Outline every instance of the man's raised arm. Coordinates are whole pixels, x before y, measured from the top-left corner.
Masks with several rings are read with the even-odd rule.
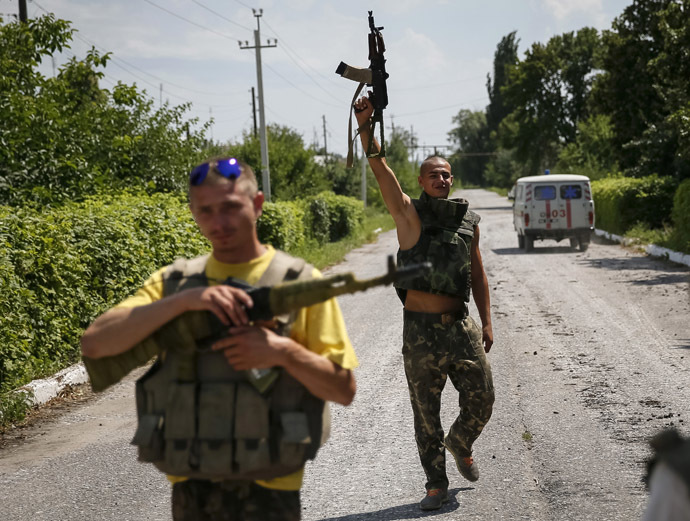
[[[409,196],[404,193],[394,173],[383,158],[379,157],[367,158],[378,183],[384,202],[396,225],[400,247],[407,250],[416,243],[421,232],[421,222]],[[368,122],[374,110],[367,97],[362,97],[354,103],[355,113],[360,130],[362,144],[365,151],[369,141],[369,130]],[[374,140],[373,146],[379,149],[379,144]]]

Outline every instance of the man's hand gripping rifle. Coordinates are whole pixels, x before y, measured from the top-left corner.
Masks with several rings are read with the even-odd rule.
[[[192,311],[170,321],[146,340],[129,350],[118,355],[97,359],[84,358],[84,364],[90,377],[93,390],[99,392],[116,383],[134,369],[145,364],[153,357],[161,354],[161,344],[168,350],[179,350],[186,353],[193,351],[200,353],[207,352],[213,343],[228,335],[228,328],[211,311]],[[254,306],[245,310],[252,323],[263,323],[340,295],[364,291],[375,286],[388,285],[405,278],[414,277],[431,268],[428,262],[397,269],[391,255],[388,259],[388,271],[385,275],[359,281],[352,273],[344,273],[322,278],[286,282],[270,287],[247,287],[246,291],[252,298]],[[247,371],[247,377],[256,388],[263,392],[270,386],[278,375],[278,369]],[[194,323],[193,331],[189,330],[188,323]],[[194,316],[180,319],[189,313]]]
[[[369,59],[370,63],[369,68],[361,68],[350,66],[343,62],[339,63],[336,73],[347,79],[360,82],[352,101],[348,130],[349,137],[347,163],[347,168],[352,167],[353,161],[353,142],[357,137],[352,138],[352,106],[357,99],[365,84],[373,89],[367,97],[374,108],[369,136],[369,141],[366,152],[367,157],[385,157],[383,110],[387,107],[388,99],[386,81],[389,76],[385,69],[385,60],[384,56],[385,46],[381,31],[385,27],[375,27],[373,12],[369,11],[368,19],[370,30],[368,37]],[[380,133],[380,151],[376,154],[374,144],[375,127],[378,122]],[[362,130],[358,129],[357,134]]]

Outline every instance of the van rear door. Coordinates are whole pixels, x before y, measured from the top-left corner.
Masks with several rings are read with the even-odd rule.
[[[582,182],[574,181],[575,182],[544,183],[534,184],[534,201],[540,201],[538,208],[538,223],[540,228],[551,230],[568,230],[574,228],[582,227],[587,218],[580,203],[589,197],[586,193]]]

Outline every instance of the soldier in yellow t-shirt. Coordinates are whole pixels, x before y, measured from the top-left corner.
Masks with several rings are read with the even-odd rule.
[[[215,342],[211,348],[224,356],[233,371],[279,367],[286,378],[293,378],[312,398],[348,405],[353,399],[356,388],[352,371],[358,364],[347,334],[339,307],[334,299],[300,310],[292,319],[288,335],[282,336],[271,329],[248,323],[247,311],[253,304],[249,295],[238,287],[214,283],[232,277],[254,286],[274,264],[288,256],[258,241],[256,225],[264,199],[251,168],[231,158],[209,160],[195,168],[190,175],[189,195],[191,212],[201,232],[211,242],[212,250],[203,271],[209,284],[179,290],[166,295],[164,279],[171,267],[161,268],[132,296],[97,318],[82,336],[82,353],[89,358],[101,358],[117,355],[131,349],[167,323],[189,311],[209,310],[228,327],[229,336]],[[173,520],[273,520],[299,520],[301,510],[299,497],[304,467],[296,471],[263,479],[200,479],[196,477],[168,476],[173,485]],[[321,276],[317,269],[307,266],[306,278]]]

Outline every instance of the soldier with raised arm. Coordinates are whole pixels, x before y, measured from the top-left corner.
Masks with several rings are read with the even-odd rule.
[[[486,356],[493,343],[489,291],[479,247],[479,216],[468,209],[468,201],[461,199],[448,199],[453,180],[449,163],[443,158],[435,156],[423,160],[418,179],[422,192],[419,199],[412,199],[404,193],[394,173],[382,157],[369,157],[369,164],[377,180],[386,206],[395,221],[399,246],[397,260],[399,266],[425,261],[431,262],[433,269],[424,276],[399,282],[395,286],[404,306],[403,347],[404,362],[414,419],[415,435],[421,463],[427,477],[426,494],[419,505],[422,510],[438,510],[448,499],[448,479],[446,473],[445,448],[451,453],[461,474],[471,482],[479,478],[478,464],[473,459],[472,446],[491,416],[494,399],[494,391],[491,370]],[[441,396],[448,377],[459,394],[459,414],[446,436],[440,421]],[[361,97],[354,105],[363,145],[366,149],[369,142],[369,123],[373,109],[368,97]],[[471,293],[474,299],[482,324],[481,329],[467,313]]]
[[[352,370],[358,365],[336,300],[332,299],[277,318],[265,327],[248,322],[248,311],[255,304],[241,285],[272,286],[285,281],[321,277],[312,266],[258,241],[256,224],[264,199],[251,168],[233,158],[217,158],[196,166],[189,177],[189,207],[198,227],[213,247],[210,255],[178,261],[155,272],[136,294],[100,316],[86,329],[81,342],[85,362],[96,359],[89,367],[113,369],[117,377],[126,372],[118,360],[133,353],[158,353],[157,363],[136,383],[138,425],[134,440],[141,461],[148,461],[167,474],[173,484],[172,499],[173,520],[182,521],[244,520],[249,521],[300,520],[300,491],[305,460],[313,458],[323,440],[328,423],[326,401],[349,405],[356,391]],[[211,318],[226,328],[228,334],[208,346],[200,342]],[[268,389],[254,385],[248,375],[270,368],[279,374]]]

